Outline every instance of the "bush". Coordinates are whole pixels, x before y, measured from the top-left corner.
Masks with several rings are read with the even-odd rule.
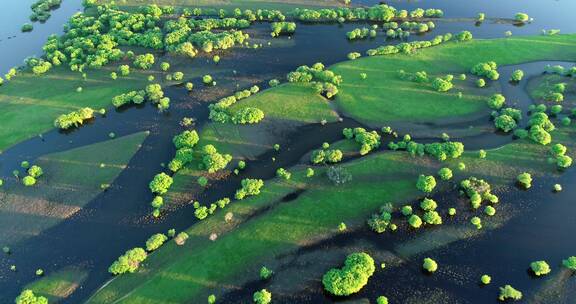
[[[576,256],[572,256],[568,258],[567,259],[562,261],[563,266],[571,270],[576,271]]]
[[[272,299],[272,294],[268,291],[265,289],[263,289],[254,293],[253,298],[255,304],[267,304],[271,303]]]
[[[487,285],[491,283],[491,277],[488,275],[485,274],[481,276],[480,281],[483,283],[481,284]]]
[[[478,217],[472,217],[470,221],[472,225],[474,225],[478,230],[482,229],[482,222],[480,218]]]
[[[342,185],[352,180],[352,175],[343,167],[329,167],[327,171],[327,175],[330,181],[331,181],[336,185]]]
[[[387,297],[383,296],[379,296],[376,300],[376,304],[388,304],[389,302]]]
[[[527,189],[531,187],[532,179],[531,174],[525,172],[523,173],[522,173],[517,176],[517,180],[521,186],[522,185],[525,188]]]
[[[288,180],[291,178],[291,173],[286,170],[283,168],[279,168],[278,170],[277,168],[276,174],[278,177],[283,179]]]
[[[484,210],[484,213],[489,216],[494,216],[496,213],[496,209],[494,207],[490,206],[486,206]]]
[[[432,273],[436,271],[438,267],[437,263],[432,259],[430,258],[425,258],[423,261],[423,269],[424,269],[430,273]]]
[[[168,237],[161,233],[159,233],[152,235],[146,242],[146,250],[150,252],[155,250],[159,248],[164,242],[168,240]]]
[[[358,292],[368,283],[368,279],[371,277],[375,270],[374,260],[366,253],[361,252],[359,253],[351,253],[346,259],[343,267],[339,269],[334,268],[330,270],[323,276],[322,280],[325,290],[334,295],[339,296],[347,296]]]
[[[26,24],[22,25],[21,30],[23,32],[29,32],[33,30],[33,25],[29,23],[24,23]]]
[[[152,193],[163,194],[167,192],[171,185],[172,185],[173,181],[172,177],[164,173],[159,173],[153,178],[154,179],[150,182],[149,187]]]
[[[164,203],[163,198],[164,197],[159,196],[155,196],[151,203],[151,205],[154,209],[158,209],[162,207]]]
[[[181,246],[185,244],[186,240],[190,237],[189,236],[186,232],[180,232],[175,236],[174,241],[177,245]]]
[[[515,16],[515,20],[523,23],[529,21],[529,15],[525,13],[517,13]]]
[[[504,287],[500,287],[500,293],[498,299],[501,301],[505,301],[509,299],[512,300],[518,300],[522,299],[522,293],[511,286],[509,285],[505,285]]]
[[[419,190],[425,193],[429,193],[433,191],[436,186],[436,181],[434,177],[432,176],[420,175],[417,181],[416,185]]]
[[[546,261],[535,261],[530,264],[531,271],[532,270],[536,276],[540,276],[545,275],[551,272],[551,271],[550,267]]]
[[[260,270],[260,277],[262,280],[266,280],[270,278],[273,274],[274,272],[266,267],[267,266],[262,266]]]

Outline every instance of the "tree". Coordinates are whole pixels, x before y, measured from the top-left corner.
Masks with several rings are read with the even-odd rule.
[[[145,70],[150,69],[154,63],[155,61],[154,55],[149,53],[145,53],[147,54],[137,55],[133,63],[135,67]]]
[[[542,127],[538,125],[536,125],[531,127],[529,132],[529,136],[531,140],[542,145],[546,145],[550,143],[552,140],[551,134]]]
[[[25,176],[22,180],[23,185],[27,187],[28,187],[32,186],[36,184],[36,179],[34,177],[30,176]]]
[[[376,303],[379,304],[388,304],[389,302],[387,297],[383,296],[379,296],[376,300]]]
[[[436,179],[432,176],[420,175],[417,181],[416,185],[419,190],[425,193],[429,193],[433,191],[436,186]]]
[[[488,106],[493,109],[498,110],[502,108],[504,104],[506,99],[505,98],[502,94],[493,94],[488,101]]]
[[[523,187],[527,189],[531,187],[532,179],[531,174],[525,172],[523,173],[522,173],[517,176],[517,180]]]
[[[411,227],[416,228],[420,228],[422,224],[422,219],[417,215],[414,214],[409,217],[408,222],[409,223]]]
[[[571,166],[573,161],[571,157],[566,155],[561,155],[556,158],[556,161],[558,168],[563,169],[567,168]]]
[[[535,261],[530,264],[531,271],[532,270],[536,276],[540,276],[545,275],[551,272],[551,271],[550,267],[546,261]]]
[[[441,92],[446,92],[452,89],[453,85],[451,82],[439,77],[437,78],[435,78],[432,83],[432,86],[436,91]]]
[[[517,126],[516,120],[510,116],[505,114],[504,114],[497,117],[494,122],[496,127],[501,130],[505,132],[509,132],[515,129]]]
[[[436,209],[437,207],[437,202],[432,199],[426,198],[421,202],[420,206],[422,210],[427,211],[432,211]]]
[[[339,296],[347,296],[358,292],[367,284],[369,279],[373,274],[375,270],[375,266],[374,261],[371,256],[363,252],[359,252],[348,255],[342,268],[334,268],[330,270],[323,276],[322,280],[325,290],[334,295]]]
[[[199,139],[198,133],[194,130],[187,130],[175,136],[174,136],[173,140],[174,146],[175,144],[176,149],[187,148],[194,148],[197,143],[198,143]]]
[[[167,236],[161,233],[159,233],[152,235],[146,242],[146,250],[150,252],[155,250],[162,246],[164,242],[168,240]]]
[[[510,80],[514,82],[518,82],[522,80],[524,76],[524,72],[521,70],[515,70],[512,74]]]
[[[158,173],[153,179],[150,183],[149,186],[151,192],[156,193],[161,195],[162,194],[166,193],[172,184],[173,182],[173,178],[168,175],[164,173]]]
[[[522,293],[511,286],[509,285],[505,285],[504,287],[500,287],[500,293],[498,299],[501,301],[505,301],[509,299],[512,300],[518,300],[522,299]]]
[[[481,284],[487,285],[491,283],[491,277],[488,275],[485,274],[481,276],[480,281],[483,283]]]
[[[204,84],[207,85],[212,85],[214,81],[211,75],[204,75],[202,79]]]
[[[442,168],[441,168],[438,172],[439,177],[443,180],[445,181],[449,180],[453,177],[453,173],[451,169],[446,167]]]
[[[253,298],[255,304],[267,304],[271,303],[272,299],[272,295],[268,290],[264,289],[261,290],[254,293]]]
[[[412,215],[413,211],[413,209],[410,205],[406,205],[401,208],[401,212],[404,216],[408,216]]]
[[[36,178],[38,178],[43,175],[43,171],[42,168],[36,165],[32,165],[28,170],[28,173],[31,177]]]
[[[427,271],[431,273],[435,272],[436,271],[438,267],[437,262],[430,258],[425,258],[423,261],[423,268]]]

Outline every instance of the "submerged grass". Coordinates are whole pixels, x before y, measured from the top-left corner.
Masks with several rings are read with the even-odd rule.
[[[43,168],[44,174],[33,187],[25,187],[19,183],[12,185],[5,185],[3,190],[0,194],[0,227],[5,233],[0,234],[0,244],[6,245],[37,234],[51,227],[72,216],[82,209],[85,205],[103,190],[100,186],[110,184],[124,169],[132,157],[136,153],[147,136],[146,131],[135,134],[62,152],[47,155],[34,162]]]

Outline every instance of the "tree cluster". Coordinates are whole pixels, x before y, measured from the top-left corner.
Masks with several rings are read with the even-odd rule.
[[[485,77],[491,80],[498,80],[500,75],[499,74],[497,70],[498,67],[496,63],[497,62],[491,61],[487,62],[483,62],[479,63],[472,67],[471,72],[473,74],[481,77]]]
[[[241,185],[242,187],[236,191],[235,198],[239,200],[241,200],[248,196],[250,196],[259,195],[261,189],[264,185],[264,181],[260,179],[252,179],[246,178],[241,181]]]
[[[291,82],[312,83],[319,94],[321,94],[328,98],[332,98],[338,94],[338,88],[342,81],[342,77],[330,70],[325,69],[325,66],[321,63],[316,63],[310,67],[305,65],[297,68],[296,71],[290,72],[287,76],[287,80]]]
[[[295,33],[296,29],[296,23],[292,22],[286,22],[282,21],[284,22],[275,22],[271,23],[271,31],[272,29],[271,36],[273,37],[277,37],[284,34],[291,34]]]
[[[370,131],[370,132],[363,128],[358,127],[353,129],[349,128],[343,129],[343,134],[345,138],[349,139],[353,139],[361,145],[360,150],[360,155],[366,155],[371,151],[380,147],[381,143],[381,136],[375,131]]]
[[[73,127],[77,127],[83,124],[85,120],[93,119],[94,115],[94,110],[88,107],[85,107],[67,114],[63,114],[57,117],[54,122],[54,126],[60,129],[66,130]]]
[[[346,259],[342,268],[334,268],[330,270],[323,276],[322,280],[325,290],[334,295],[339,296],[347,296],[358,292],[367,284],[369,279],[373,274],[375,270],[374,260],[367,253],[359,252],[350,254]]]
[[[125,252],[125,254],[121,256],[110,266],[108,270],[111,274],[116,275],[123,274],[127,272],[132,273],[136,271],[139,267],[140,263],[144,261],[147,257],[147,254],[145,250],[141,248],[134,248]]]

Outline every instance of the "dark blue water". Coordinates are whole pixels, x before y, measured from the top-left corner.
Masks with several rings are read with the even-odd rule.
[[[168,216],[163,222],[142,224],[126,223],[125,218],[141,218],[151,211],[144,202],[150,201],[150,194],[146,192],[148,180],[160,170],[159,163],[168,161],[173,153],[169,139],[180,130],[176,125],[182,116],[198,117],[200,129],[207,116],[206,106],[195,97],[188,97],[184,88],[166,88],[167,93],[173,100],[173,109],[169,115],[159,115],[150,105],[140,109],[131,108],[123,113],[111,113],[107,117],[67,135],[52,131],[44,135],[44,141],[35,138],[6,150],[1,158],[3,174],[8,175],[21,159],[31,160],[42,155],[104,140],[110,130],[120,135],[150,129],[151,134],[129,165],[112,186],[112,190],[102,194],[87,206],[82,216],[69,220],[25,242],[10,245],[20,254],[13,257],[22,270],[16,277],[0,275],[0,303],[9,303],[24,285],[35,278],[29,274],[40,264],[48,272],[70,265],[91,265],[88,279],[78,291],[69,299],[68,303],[78,303],[109,278],[105,268],[124,250],[142,244],[151,233],[171,228],[182,229],[194,223],[190,210],[182,210]],[[410,39],[428,39],[433,35],[467,29],[473,31],[476,37],[490,38],[503,36],[505,31],[512,31],[514,35],[539,34],[542,29],[560,29],[564,32],[574,32],[576,28],[571,16],[576,8],[576,1],[517,0],[448,1],[389,1],[399,9],[438,7],[443,9],[449,18],[474,18],[478,12],[486,12],[488,20],[477,26],[471,19],[458,22],[438,21],[437,28],[428,36],[414,36]],[[237,50],[223,57],[218,69],[224,70],[232,68],[238,71],[237,78],[253,79],[258,82],[273,78],[279,78],[300,65],[321,61],[328,65],[345,59],[348,52],[366,50],[385,43],[380,39],[350,43],[345,40],[345,32],[358,25],[301,25],[296,33],[293,46],[279,49]],[[61,32],[63,22],[80,8],[79,1],[65,0],[61,8],[53,12],[50,20],[44,24],[34,23],[35,28],[32,33],[20,33],[20,26],[27,21],[32,0],[7,2],[0,14],[0,73],[20,63],[28,56],[41,53],[41,47],[49,34]],[[507,22],[490,18],[512,18],[516,12],[525,12],[535,18],[534,23],[519,27]],[[233,90],[233,82],[218,87],[222,92],[213,96],[225,95]],[[552,219],[538,218],[531,225],[546,225]],[[512,228],[512,232],[498,235],[502,238],[515,237],[517,232]],[[260,36],[266,36],[267,25],[262,25]],[[206,63],[197,59],[191,64],[200,66]],[[526,246],[527,239],[522,238],[517,246]],[[568,193],[553,199],[569,199]],[[226,191],[224,185],[214,191]],[[209,198],[218,193],[205,193]],[[565,184],[573,184],[573,177]],[[544,200],[550,194],[543,192]],[[328,141],[332,134],[324,135]],[[376,291],[368,288],[369,294]],[[109,202],[123,202],[114,205]],[[254,175],[264,174],[265,170]],[[292,137],[286,134],[286,140]]]

